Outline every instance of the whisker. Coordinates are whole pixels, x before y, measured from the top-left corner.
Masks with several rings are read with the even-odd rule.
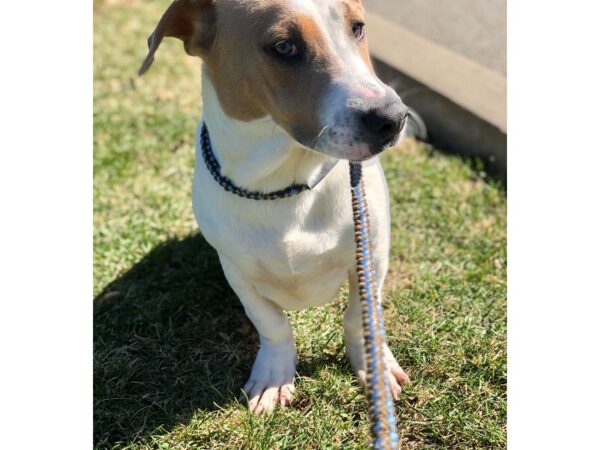
[[[322,139],[325,132],[329,127],[328,125],[325,125],[321,130],[315,137],[311,142],[310,147],[313,148],[317,148],[317,147],[320,143],[321,138]]]

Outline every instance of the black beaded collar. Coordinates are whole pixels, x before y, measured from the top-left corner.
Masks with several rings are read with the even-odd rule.
[[[337,163],[335,160],[326,166],[315,182],[310,185],[306,184],[293,184],[283,189],[277,191],[266,193],[258,191],[251,191],[237,186],[227,177],[222,175],[220,165],[213,152],[209,134],[205,123],[202,123],[200,136],[201,152],[206,166],[216,182],[222,186],[227,191],[244,198],[256,200],[273,200],[287,198],[301,193],[315,187],[318,182],[322,180]]]

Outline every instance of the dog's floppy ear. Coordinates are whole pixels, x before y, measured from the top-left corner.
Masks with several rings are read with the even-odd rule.
[[[140,76],[149,68],[154,59],[154,55],[164,37],[175,37],[183,41],[185,51],[191,56],[201,56],[210,49],[215,36],[216,14],[213,0],[174,0],[163,15],[154,31],[148,39],[148,45],[149,51],[138,72]]]

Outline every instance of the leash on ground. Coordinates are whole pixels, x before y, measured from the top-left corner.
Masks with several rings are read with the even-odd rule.
[[[387,376],[383,350],[383,346],[386,342],[386,338],[384,326],[383,311],[375,283],[375,269],[372,256],[369,234],[369,217],[362,173],[362,166],[360,162],[350,162],[350,177],[356,250],[356,264],[361,308],[366,364],[366,386],[371,424],[371,432],[374,440],[373,447],[378,450],[396,450],[399,444],[393,400]]]

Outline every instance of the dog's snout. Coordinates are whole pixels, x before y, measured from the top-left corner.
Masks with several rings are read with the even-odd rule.
[[[396,138],[404,126],[406,122],[408,114],[408,108],[400,102],[395,102],[378,108],[372,108],[360,114],[360,120],[368,139],[376,149],[382,150]]]

